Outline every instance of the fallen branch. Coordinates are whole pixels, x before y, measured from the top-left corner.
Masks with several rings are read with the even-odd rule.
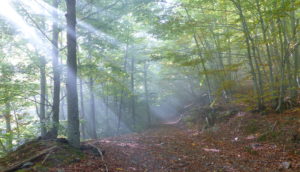
[[[104,160],[103,154],[101,150],[99,150],[101,149],[89,143],[88,145],[92,147],[97,150],[100,156],[101,156],[101,160],[104,162]],[[108,168],[106,164],[105,163],[104,164],[105,168],[106,172],[108,172]]]
[[[50,152],[57,148],[57,146],[52,146],[54,147],[51,147],[42,151],[41,152],[37,154],[32,156],[32,157],[26,159],[20,162],[18,162],[12,165],[4,170],[2,171],[4,172],[8,172],[13,171],[21,167],[24,163],[32,161],[48,153],[49,152]]]
[[[53,151],[50,151],[45,157],[42,162],[41,164],[43,165]]]
[[[278,121],[276,121],[273,125],[271,129],[272,133],[273,132],[278,123]]]

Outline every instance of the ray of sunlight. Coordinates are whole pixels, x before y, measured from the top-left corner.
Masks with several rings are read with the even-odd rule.
[[[49,48],[50,44],[46,44],[43,40],[43,36],[39,33],[32,27],[28,25],[19,13],[15,10],[11,0],[6,0],[8,1],[0,1],[0,6],[2,7],[0,11],[0,15],[4,17],[6,21],[7,21],[13,25],[17,30],[17,31],[21,32],[23,37],[27,40],[35,47],[36,47],[36,51],[38,49],[42,50],[44,54],[50,55]]]

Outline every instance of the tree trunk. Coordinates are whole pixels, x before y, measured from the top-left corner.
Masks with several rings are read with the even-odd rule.
[[[285,73],[286,61],[288,57],[287,42],[287,37],[285,31],[285,27],[280,18],[278,18],[279,32],[279,36],[281,53],[280,70],[280,84],[279,89],[278,104],[276,108],[276,111],[281,112],[283,109],[283,107],[282,107],[286,90],[286,85],[285,83],[286,77]]]
[[[122,116],[123,112],[122,114],[123,105],[124,93],[126,85],[126,79],[128,78],[123,78],[122,84],[123,82],[124,86],[122,87],[121,94],[119,107],[118,116],[117,130],[117,134],[118,136],[119,132],[121,125]],[[128,50],[128,38],[126,42],[126,47],[124,59],[124,65],[123,63],[124,72],[127,72],[127,66]]]
[[[205,64],[204,59],[201,53],[201,50],[200,45],[198,41],[198,38],[200,41],[200,38],[198,34],[197,34],[195,29],[193,27],[193,38],[196,44],[196,45],[198,52],[197,52],[200,59],[201,66],[203,69],[206,83],[208,87],[208,92],[209,102],[211,103],[213,100],[212,96],[212,92],[211,83],[208,76],[207,71]],[[185,11],[188,17],[188,20],[191,20],[191,18],[187,9],[185,7]],[[197,65],[196,66],[199,73],[200,71],[199,66]]]
[[[96,122],[95,105],[94,90],[94,88],[93,90],[94,84],[93,77],[90,77],[89,82],[90,97],[91,119],[92,120],[91,123],[91,134],[90,132],[92,139],[97,139],[96,126]]]
[[[105,96],[105,103],[104,103],[106,107],[105,110],[105,116],[106,128],[106,132],[109,132],[110,128],[109,117],[109,99],[108,86],[108,82],[105,87],[106,93],[104,94]]]
[[[62,88],[61,91],[60,91],[62,99],[60,105],[60,119],[62,120],[66,120],[65,111],[65,100],[64,95],[65,97],[64,92]]]
[[[245,18],[243,12],[240,2],[240,0],[231,0],[238,10],[239,16],[242,22],[242,26],[245,37],[245,41],[247,46],[247,56],[249,64],[251,71],[252,78],[254,83],[254,90],[256,93],[257,98],[257,102],[258,110],[260,110],[263,108],[262,95],[260,95],[260,88],[258,82],[252,57],[251,52],[251,46],[250,42],[251,38],[247,23]]]
[[[52,59],[53,71],[53,76],[54,84],[53,82],[54,87],[53,96],[53,105],[52,109],[53,113],[52,120],[52,131],[51,131],[54,138],[56,138],[58,134],[59,121],[60,97],[60,68],[58,54],[59,56],[58,46],[58,42],[59,32],[57,23],[58,15],[56,10],[55,9],[52,15],[53,15],[54,22],[53,23],[53,30],[52,51],[53,55]],[[54,8],[58,8],[59,3],[58,0],[53,0],[53,6]]]
[[[274,98],[276,97],[275,90],[275,86],[273,72],[273,66],[272,61],[270,48],[269,44],[267,40],[267,31],[264,20],[262,16],[261,7],[259,1],[260,0],[256,0],[257,10],[258,10],[259,18],[261,24],[261,28],[263,36],[263,40],[265,44],[267,52],[267,60],[269,69],[270,85],[270,91],[272,96],[271,101],[274,106],[275,104]]]
[[[260,67],[259,64],[259,63],[262,64],[258,51],[256,51],[255,43],[253,39],[251,37],[250,41],[252,45],[252,51],[254,62],[256,68],[258,79],[258,88],[259,96],[262,106],[257,109],[262,110],[265,108],[263,106],[264,102],[263,94],[264,95],[263,87],[264,89],[263,84],[263,80]]]
[[[81,118],[83,121],[80,125],[81,129],[81,133],[82,139],[86,139],[85,130],[85,112],[84,103],[83,88],[83,82],[81,78],[79,79],[80,81],[79,80],[80,84],[79,82],[80,90],[80,108],[81,106],[80,110]]]
[[[40,109],[39,114],[41,129],[41,135],[42,137],[45,136],[47,131],[46,126],[46,110],[45,106],[46,100],[46,71],[45,67],[46,63],[44,56],[40,57]]]
[[[85,115],[84,99],[83,92],[83,79],[81,78],[79,78],[79,87],[80,91],[79,89],[80,97],[80,108],[79,113],[80,111],[80,116],[81,120],[83,120],[80,124],[81,135],[82,139],[86,139],[87,137],[85,131],[86,126]],[[81,64],[79,57],[78,59],[78,65],[80,69]],[[78,71],[81,72],[80,70]]]
[[[18,142],[19,144],[21,134],[20,133],[20,128],[18,115],[15,109],[13,110],[14,114],[14,119],[16,124],[16,128],[17,134]]]
[[[145,91],[146,105],[146,110],[148,121],[148,126],[151,126],[151,116],[150,109],[149,100],[148,85],[148,79],[147,72],[148,68],[147,63],[145,60],[144,67],[144,87]]]
[[[298,81],[299,63],[299,57],[300,59],[299,52],[299,45],[297,37],[297,27],[299,24],[299,19],[296,18],[295,10],[291,12],[291,21],[292,37],[293,43],[296,44],[294,48],[295,48],[293,55],[294,63],[293,79],[292,92],[292,98],[293,102],[295,102],[297,101],[298,93]],[[291,1],[293,9],[295,6],[295,1],[297,0],[293,0]]]
[[[67,53],[68,51],[67,60],[67,65],[68,69],[67,74],[67,90],[68,124],[68,137],[69,143],[73,146],[79,149],[80,143],[79,118],[78,105],[77,80],[77,63],[76,58],[77,54],[76,49],[77,49],[76,32],[76,0],[66,0],[67,10],[66,18],[67,22]]]
[[[212,103],[213,102],[212,93],[212,89],[210,80],[208,76],[207,68],[206,68],[203,56],[202,57],[200,50],[201,52],[201,49],[199,43],[197,39],[197,35],[199,39],[200,39],[198,35],[195,33],[194,32],[193,37],[197,47],[198,52],[198,56],[199,56],[201,61],[201,65],[205,74],[204,73],[205,77],[205,78],[208,88],[209,103]],[[200,71],[199,67],[198,69],[198,64],[197,66],[199,73]]]
[[[136,121],[135,106],[135,97],[134,82],[134,78],[135,64],[135,60],[134,56],[132,56],[131,61],[131,107],[132,113],[133,127],[135,130],[136,126]]]
[[[7,139],[7,149],[8,151],[12,150],[13,146],[13,138],[11,126],[11,109],[10,104],[8,101],[5,105],[5,115],[6,129],[6,133],[8,138]]]

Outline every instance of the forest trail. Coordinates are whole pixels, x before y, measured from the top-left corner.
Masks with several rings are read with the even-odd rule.
[[[131,134],[112,138],[91,141],[87,142],[96,146],[105,152],[103,161],[98,157],[93,156],[64,168],[64,171],[107,171],[106,168],[110,171],[126,171],[130,172],[134,171],[145,172],[143,171],[155,172],[176,171],[181,172],[224,171],[228,171],[232,172],[237,171],[300,171],[300,157],[288,153],[283,146],[267,143],[257,143],[253,136],[238,135],[240,131],[233,130],[229,127],[222,126],[220,130],[210,133],[209,132],[201,133],[196,130],[187,129],[181,125],[175,124],[161,124],[154,129],[150,129],[142,133]]]

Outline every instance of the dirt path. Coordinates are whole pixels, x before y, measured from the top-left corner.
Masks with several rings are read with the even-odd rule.
[[[167,171],[182,172],[186,171],[191,172],[214,171],[231,171],[229,172],[239,171],[300,171],[300,157],[295,157],[284,151],[284,148],[279,145],[264,143],[257,143],[249,138],[233,137],[238,133],[224,129],[209,135],[205,134],[200,134],[192,130],[183,129],[175,125],[160,125],[162,126],[147,131],[141,134],[134,134],[89,142],[105,151],[104,158],[105,163],[99,157],[91,157],[74,164],[69,167],[65,168],[65,171],[105,171],[104,164],[107,166],[109,171],[126,171],[130,172],[135,171],[163,172]],[[284,165],[289,165],[289,169],[285,169]]]

